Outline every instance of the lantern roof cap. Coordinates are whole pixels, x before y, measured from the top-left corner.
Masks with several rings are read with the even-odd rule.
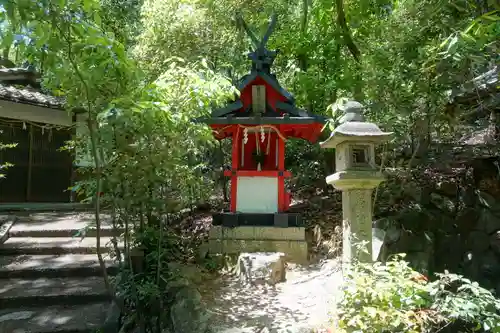
[[[334,148],[343,142],[350,140],[360,142],[364,141],[368,143],[381,143],[387,141],[393,133],[391,132],[384,132],[374,123],[366,122],[363,114],[364,110],[364,106],[360,103],[356,101],[349,101],[342,105],[338,108],[345,113],[340,120],[341,124],[334,129],[328,139],[320,143],[321,148]]]

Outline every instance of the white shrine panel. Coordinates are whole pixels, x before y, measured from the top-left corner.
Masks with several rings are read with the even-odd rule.
[[[237,191],[236,210],[243,213],[274,213],[278,212],[278,179],[274,177],[238,177]]]

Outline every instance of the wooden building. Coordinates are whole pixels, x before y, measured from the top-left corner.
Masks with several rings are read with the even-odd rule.
[[[7,203],[20,202],[70,202],[72,197],[71,192],[67,189],[71,186],[74,176],[73,156],[69,152],[61,150],[67,140],[70,140],[75,132],[75,126],[76,115],[70,113],[63,108],[64,103],[62,99],[47,95],[41,92],[38,76],[29,70],[16,68],[0,69],[0,142],[5,144],[14,143],[18,146],[0,151],[0,164],[7,162],[13,165],[2,172],[6,177],[0,180],[0,202]]]

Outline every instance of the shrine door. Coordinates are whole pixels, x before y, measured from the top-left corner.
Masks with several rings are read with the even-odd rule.
[[[12,123],[0,123],[0,143],[6,144],[11,143],[18,144],[13,148],[8,148],[0,151],[0,164],[7,162],[13,165],[1,171],[4,175],[0,180],[0,202],[70,202],[70,194],[68,189],[71,185],[72,173],[72,156],[68,152],[59,150],[71,137],[71,130],[45,130],[38,126],[26,125],[18,122]]]

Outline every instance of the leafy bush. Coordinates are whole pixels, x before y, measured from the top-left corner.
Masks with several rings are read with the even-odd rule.
[[[404,259],[404,255],[399,255],[385,264],[380,263],[364,264],[359,263],[352,265],[347,272],[346,283],[343,290],[343,297],[339,304],[339,327],[349,332],[377,333],[384,332],[500,332],[500,302],[488,291],[471,281],[459,275],[446,273],[437,275],[438,279],[429,283],[426,277],[412,269]]]

